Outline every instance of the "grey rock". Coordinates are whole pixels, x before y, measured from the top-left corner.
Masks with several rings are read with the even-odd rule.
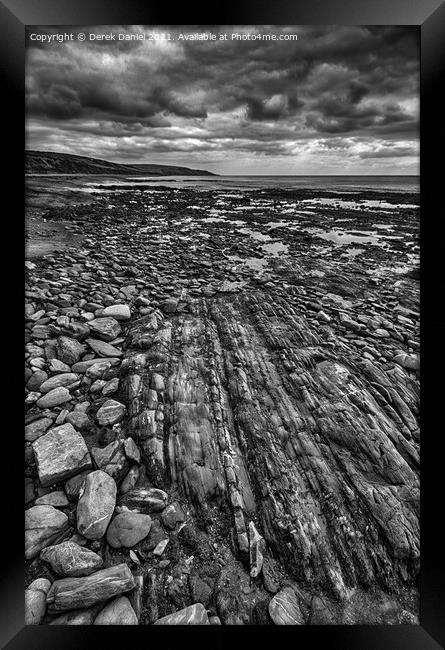
[[[124,416],[126,412],[126,407],[121,403],[111,399],[108,400],[101,406],[96,415],[99,424],[103,426],[106,425],[112,425],[120,421]]]
[[[155,488],[142,488],[134,488],[122,497],[121,502],[123,504],[130,508],[136,508],[145,513],[161,512],[167,504],[168,495],[162,490]]]
[[[57,491],[50,492],[36,499],[35,505],[50,505],[54,507],[64,507],[68,505],[68,500],[66,495],[63,491],[59,490]]]
[[[113,478],[101,470],[97,470],[92,472],[86,477],[79,494],[79,498],[77,506],[77,526],[79,533],[89,539],[100,539],[105,533],[113,513],[116,501],[116,484]]]
[[[47,604],[52,611],[63,611],[86,607],[108,600],[113,597],[126,592],[134,588],[135,584],[133,576],[128,566],[123,563],[96,572],[90,576],[77,578],[65,578],[55,581],[52,585],[47,595]]]
[[[57,358],[64,363],[70,366],[78,362],[81,357],[85,352],[85,347],[75,339],[64,336],[61,336],[57,338],[56,349]]]
[[[25,555],[26,559],[32,559],[37,556],[42,549],[53,542],[57,537],[67,529],[68,521],[67,515],[51,506],[42,505],[38,505],[28,509],[25,513]]]
[[[97,467],[110,475],[118,482],[128,471],[128,461],[124,451],[122,440],[117,440],[102,448],[95,447],[91,449],[91,454]]]
[[[127,320],[131,318],[131,314],[129,306],[126,304],[114,304],[116,305],[111,305],[107,307],[103,310],[103,316],[107,317],[111,317],[119,321],[123,321]]]
[[[121,327],[118,322],[115,318],[107,317],[101,317],[92,320],[88,323],[90,330],[98,337],[103,340],[107,341],[111,341],[115,339],[121,332]]]
[[[83,547],[72,541],[65,541],[60,544],[46,547],[40,554],[40,558],[50,564],[55,573],[64,577],[77,577],[89,575],[102,568],[103,564],[103,560],[99,555],[88,549]]]
[[[109,343],[105,341],[101,341],[97,339],[89,338],[85,341],[91,349],[97,354],[103,357],[108,357],[113,358],[122,356],[122,351],[117,348]]]
[[[206,609],[202,603],[196,603],[196,604],[189,606],[174,613],[158,619],[154,624],[157,625],[210,625]]]
[[[106,605],[98,615],[94,622],[94,625],[138,625],[138,618],[127,597],[121,596]]]
[[[92,463],[86,444],[80,433],[76,431],[72,425],[68,423],[52,429],[36,440],[33,444],[33,449],[40,481],[44,487],[69,478],[85,469],[90,468]]]
[[[114,548],[118,548],[125,547],[130,548],[134,546],[146,537],[150,530],[152,521],[149,515],[142,514],[131,512],[124,512],[115,516],[107,530],[107,542]]]
[[[45,433],[49,427],[53,424],[53,420],[50,418],[42,418],[32,422],[25,427],[25,440],[29,442],[33,442]]]
[[[46,597],[51,585],[50,581],[44,578],[40,578],[33,581],[25,591],[25,625],[39,625],[42,621],[46,612]]]
[[[270,616],[276,625],[301,625],[305,623],[304,618],[300,608],[298,599],[293,589],[289,587],[285,587],[270,600],[268,608]]]
[[[60,387],[52,390],[47,393],[38,399],[36,403],[39,408],[52,408],[59,405],[71,400],[72,398],[68,389],[64,387]]]
[[[72,373],[62,373],[48,379],[41,384],[40,388],[40,392],[44,394],[49,392],[57,388],[62,387],[67,387],[77,382],[79,378],[78,374]]]
[[[162,512],[161,518],[164,525],[171,530],[175,530],[176,524],[185,521],[185,516],[180,506],[176,501],[166,507]]]

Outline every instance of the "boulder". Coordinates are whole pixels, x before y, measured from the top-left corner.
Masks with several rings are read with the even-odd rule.
[[[50,564],[55,573],[64,577],[77,577],[89,575],[102,568],[103,564],[103,560],[98,554],[71,541],[66,541],[54,546],[49,546],[41,551],[40,558]]]
[[[44,578],[40,578],[33,581],[25,591],[25,625],[39,625],[45,616],[46,608],[46,597],[51,585],[50,581]]]
[[[150,530],[152,521],[150,516],[133,512],[122,512],[113,519],[107,531],[107,542],[114,548],[119,548],[123,547],[130,548],[134,546],[146,537]]]
[[[68,516],[52,506],[46,505],[36,505],[25,511],[25,555],[26,559],[32,559],[38,555],[43,548],[51,544],[60,535],[68,528]]]
[[[94,621],[94,625],[138,625],[138,618],[127,597],[122,596],[109,603],[103,608]]]
[[[86,469],[91,467],[91,458],[84,440],[80,433],[70,424],[66,423],[52,429],[32,443],[33,449],[40,481],[42,486],[47,486],[57,482],[65,480]]]
[[[52,611],[63,611],[87,607],[108,600],[113,597],[126,592],[134,588],[135,584],[133,576],[128,566],[124,563],[94,572],[91,576],[74,578],[65,578],[54,581],[47,595],[47,604]]]
[[[113,478],[101,470],[97,470],[92,472],[86,477],[79,494],[79,498],[77,506],[77,526],[79,533],[89,539],[99,539],[103,537],[110,521],[113,513],[116,501],[116,484]]]
[[[289,587],[285,587],[270,600],[268,608],[270,616],[276,625],[301,625],[305,623],[304,618],[301,612],[298,599],[293,589]]]

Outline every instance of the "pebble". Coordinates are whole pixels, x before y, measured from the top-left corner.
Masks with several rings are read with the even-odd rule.
[[[134,546],[144,539],[148,534],[150,530],[152,521],[149,515],[142,514],[131,512],[125,512],[115,516],[107,530],[107,542],[114,548],[118,548],[125,547],[130,548]]]
[[[89,539],[96,540],[102,538],[105,534],[108,525],[111,520],[116,502],[116,484],[113,478],[101,470],[91,472],[87,475],[82,485],[77,506],[77,528],[80,534]]]

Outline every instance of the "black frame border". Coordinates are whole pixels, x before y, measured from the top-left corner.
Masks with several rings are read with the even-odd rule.
[[[418,25],[421,37],[421,248],[421,343],[423,362],[421,374],[422,431],[421,468],[421,625],[373,626],[298,626],[290,628],[254,626],[172,628],[160,627],[105,628],[64,626],[24,627],[24,593],[22,475],[21,471],[22,437],[13,430],[11,435],[15,462],[11,464],[11,476],[4,480],[8,501],[3,525],[14,511],[18,513],[9,529],[0,578],[0,641],[6,650],[47,650],[52,649],[77,650],[103,644],[142,642],[149,645],[160,641],[168,650],[174,643],[212,644],[212,649],[255,643],[259,637],[262,642],[287,642],[303,649],[314,643],[328,646],[333,650],[435,650],[445,646],[444,551],[439,525],[441,512],[440,485],[442,457],[438,449],[440,438],[442,383],[434,379],[433,372],[445,359],[441,346],[445,333],[444,309],[435,286],[443,277],[441,238],[441,200],[442,166],[440,157],[445,149],[443,104],[438,101],[445,77],[445,3],[440,0],[296,0],[276,0],[269,7],[264,0],[239,0],[235,3],[214,0],[212,7],[195,9],[187,3],[178,9],[148,0],[45,0],[0,0],[0,70],[4,137],[11,139],[2,152],[7,159],[4,195],[21,196],[24,206],[24,82],[26,25],[161,24],[194,25],[245,24]],[[20,290],[14,290],[9,282],[11,265],[4,271],[6,298],[13,314],[23,312],[23,263],[19,253],[13,267]],[[8,213],[8,226],[17,227],[17,246],[23,245],[23,213],[12,207]],[[21,363],[12,366],[18,386],[22,382]],[[17,346],[22,345],[18,332]]]

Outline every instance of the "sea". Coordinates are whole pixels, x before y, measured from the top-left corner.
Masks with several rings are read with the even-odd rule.
[[[107,185],[145,187],[162,185],[174,188],[188,188],[198,190],[235,190],[240,191],[276,188],[291,189],[300,189],[304,188],[318,190],[327,189],[341,193],[353,193],[365,190],[376,191],[385,190],[403,192],[420,192],[420,176],[414,176],[289,176],[189,176],[143,176],[107,177],[94,175],[83,178],[85,187],[100,186],[105,189]]]

